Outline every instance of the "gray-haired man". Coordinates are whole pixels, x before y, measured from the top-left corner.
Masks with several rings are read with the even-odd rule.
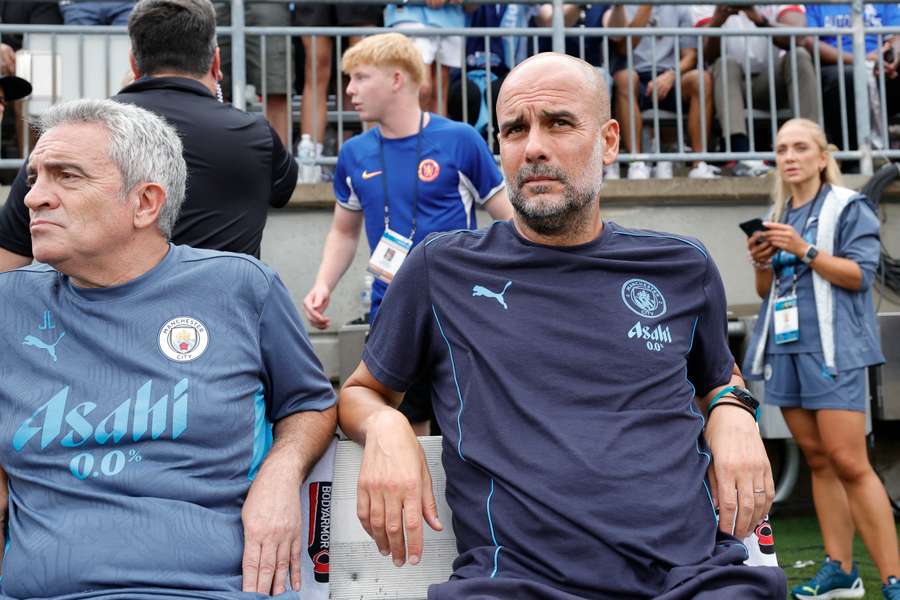
[[[274,273],[252,257],[173,245],[167,242],[184,196],[186,167],[177,133],[159,118],[141,108],[109,101],[83,100],[56,106],[45,117],[43,134],[29,159],[27,204],[35,258],[45,264],[0,274],[0,335],[8,344],[0,369],[0,521],[8,510],[10,543],[3,558],[1,597],[130,598],[249,598],[245,592],[281,594],[290,571],[291,587],[299,586],[300,532],[299,484],[328,443],[335,428],[334,397],[283,284]],[[266,457],[268,421],[274,422],[275,443]]]

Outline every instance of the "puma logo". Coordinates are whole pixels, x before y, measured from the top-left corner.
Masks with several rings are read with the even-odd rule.
[[[23,345],[37,347],[46,350],[55,363],[57,361],[56,346],[64,336],[66,332],[62,332],[57,339],[56,342],[51,345],[47,344],[35,336],[28,335],[24,338]]]
[[[475,285],[472,290],[472,297],[487,297],[494,298],[507,311],[508,307],[504,299],[504,294],[513,282],[507,281],[501,292],[494,292],[480,285]]]

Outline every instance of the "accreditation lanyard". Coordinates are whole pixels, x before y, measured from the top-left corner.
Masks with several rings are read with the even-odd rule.
[[[421,158],[421,136],[424,119],[424,112],[420,112],[420,117],[416,143],[415,176],[411,223],[411,231],[408,238],[390,228],[390,199],[387,181],[387,164],[385,156],[383,136],[379,136],[379,144],[382,167],[382,182],[384,205],[384,232],[370,258],[367,268],[376,278],[386,284],[390,284],[412,247],[416,228],[419,179],[418,168]]]
[[[774,313],[773,323],[775,331],[775,344],[782,344],[794,342],[800,339],[799,314],[799,307],[796,293],[797,283],[799,275],[798,271],[800,266],[799,261],[795,260],[795,264],[791,265],[792,282],[790,294],[782,296],[778,295],[781,289],[779,273],[780,269],[775,270],[774,282],[776,295],[773,309]],[[800,236],[804,239],[821,192],[821,185],[814,198],[810,203],[804,218]],[[783,250],[779,250],[782,257],[786,257],[788,253]],[[785,216],[785,224],[788,216]],[[789,266],[785,264],[783,268]]]
[[[416,149],[415,170],[414,189],[411,222],[411,231],[407,239],[413,240],[415,235],[419,186],[418,166],[421,160],[421,148],[422,132],[425,112],[421,110],[418,130],[416,138]],[[389,194],[387,180],[387,166],[384,149],[384,140],[383,135],[379,135],[379,148],[383,174],[381,178],[383,191],[384,205],[384,223],[385,231],[389,230],[390,226],[390,219]]]

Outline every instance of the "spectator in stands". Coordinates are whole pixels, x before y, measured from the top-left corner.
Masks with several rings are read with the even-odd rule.
[[[60,0],[59,5],[63,20],[66,25],[85,25],[89,26],[104,25],[126,25],[135,4],[134,0],[114,1],[92,1],[84,2],[77,0]]]
[[[263,98],[266,118],[278,134],[282,145],[288,145],[288,133],[292,125],[290,116],[289,97],[291,90],[291,84],[287,70],[288,53],[293,51],[293,46],[285,44],[285,35],[266,35],[266,54],[262,55],[262,35],[246,35],[245,40],[245,53],[246,81],[255,87],[256,94]],[[288,27],[291,23],[290,3],[280,1],[270,2],[266,0],[244,0],[245,26],[266,27]],[[226,96],[231,97],[231,36],[223,35],[218,42],[222,52],[222,67],[228,81],[225,86]],[[227,27],[231,22],[231,3],[216,3],[217,24]],[[263,62],[265,63],[265,86],[262,80]]]
[[[24,98],[30,95],[32,91],[32,85],[26,80],[13,75],[0,76],[0,122],[5,117],[7,107],[12,105],[14,101]]]
[[[141,0],[129,21],[135,82],[122,90],[113,100],[138,105],[166,118],[182,135],[188,170],[188,186],[184,207],[174,228],[173,242],[197,247],[245,253],[257,257],[269,207],[286,205],[297,182],[297,165],[270,126],[260,116],[252,116],[216,100],[215,92],[220,73],[220,59],[215,36],[215,12],[209,0]],[[31,262],[31,243],[28,227],[28,213],[23,201],[27,189],[25,172],[23,168],[14,182],[5,206],[0,213],[0,271]]]
[[[7,105],[13,101],[21,99],[30,95],[32,91],[32,87],[30,83],[24,79],[13,75],[5,75],[0,78],[0,119],[4,115]]]
[[[510,218],[512,211],[506,195],[503,179],[486,145],[472,127],[420,110],[418,100],[425,69],[415,43],[397,32],[368,37],[344,54],[342,69],[351,76],[347,91],[362,119],[378,125],[362,135],[354,137],[342,146],[335,171],[334,191],[337,201],[333,220],[314,285],[304,299],[304,310],[312,325],[323,330],[331,324],[324,314],[333,290],[353,259],[363,224],[372,256],[369,266],[377,278],[373,286],[370,322],[375,318],[388,284],[409,250],[433,232],[476,228],[475,208],[482,205],[494,219]],[[431,409],[427,383],[410,390],[404,410],[423,435],[427,435]]]
[[[446,116],[450,77],[449,68],[461,68],[461,61],[463,40],[462,36],[416,36],[416,31],[428,28],[464,28],[465,18],[461,4],[462,0],[427,0],[427,5],[387,5],[384,15],[385,26],[392,27],[412,36],[426,66],[425,75],[420,91],[421,106],[423,110]]]
[[[703,135],[704,124],[707,139],[712,131],[713,91],[712,79],[708,71],[697,68],[697,36],[684,35],[679,37],[680,55],[676,56],[674,36],[656,36],[655,44],[646,36],[632,36],[632,69],[627,68],[627,41],[624,37],[612,40],[620,57],[614,70],[615,94],[614,112],[622,128],[622,139],[627,152],[640,154],[642,145],[641,138],[643,128],[641,112],[653,109],[654,96],[657,100],[659,109],[676,112],[678,108],[675,88],[680,84],[682,99],[689,103],[688,129],[691,146],[694,151],[700,152],[707,148],[707,140]],[[691,28],[694,24],[690,7],[682,5],[613,5],[605,17],[607,27],[649,28]],[[688,177],[705,179],[717,177],[718,169],[702,161],[695,161]],[[651,174],[649,166],[642,161],[634,161],[629,164],[628,179],[648,179]],[[672,178],[672,163],[662,160],[657,165],[655,176],[661,178]],[[702,73],[705,114],[701,114],[700,77]],[[676,81],[676,60],[680,66],[681,82]]]
[[[704,59],[713,63],[713,76],[715,83],[715,108],[722,132],[729,139],[731,152],[748,152],[750,148],[747,132],[748,125],[745,94],[745,66],[749,66],[752,106],[778,112],[778,105],[799,109],[795,116],[818,121],[818,106],[815,94],[810,92],[818,85],[811,55],[803,46],[803,40],[798,40],[792,57],[790,51],[790,39],[786,37],[725,37],[724,49],[721,37],[705,37]],[[697,25],[730,30],[751,30],[776,27],[806,27],[806,21],[803,5],[751,5],[743,7],[720,5],[713,7],[705,5],[698,8],[704,11]],[[762,160],[738,160],[731,173],[738,176],[760,176],[771,170]],[[773,64],[774,80],[769,79],[769,46],[774,43]],[[775,86],[776,106],[770,106],[770,86]],[[796,64],[796,82],[792,65],[793,60]]]
[[[45,264],[0,274],[0,334],[11,343],[0,366],[0,515],[10,518],[0,598],[66,597],[70,599],[157,598],[243,598],[284,592],[289,573],[292,589],[298,590],[303,525],[298,491],[335,432],[334,393],[311,346],[287,290],[273,271],[251,257],[172,245],[168,241],[185,189],[186,169],[178,134],[159,117],[135,106],[104,100],[80,100],[53,107],[44,118],[45,132],[29,159],[29,196],[35,258]],[[266,457],[267,420],[274,421],[274,444]]]
[[[791,590],[795,599],[862,598],[865,594],[852,554],[854,530],[858,530],[885,583],[883,591],[886,600],[900,600],[900,559],[896,529],[886,491],[868,460],[866,440],[867,367],[883,363],[871,289],[880,256],[879,221],[863,196],[841,186],[840,172],[820,127],[812,121],[796,118],[784,124],[777,134],[774,202],[763,231],[754,233],[747,241],[754,272],[756,290],[763,302],[743,367],[750,377],[766,380],[766,402],[779,407],[792,434],[805,456],[812,474],[813,497],[826,552],[824,563],[815,577]]]
[[[725,291],[715,265],[699,241],[624,228],[600,218],[602,166],[616,159],[619,126],[610,117],[606,83],[591,65],[573,57],[547,53],[527,60],[508,74],[498,101],[502,165],[515,210],[514,219],[477,232],[459,231],[433,237],[412,251],[390,287],[357,369],[343,387],[338,407],[342,430],[365,447],[357,497],[358,517],[381,551],[400,565],[422,559],[422,515],[430,527],[440,529],[427,465],[412,430],[395,410],[401,391],[425,374],[431,380],[436,414],[444,432],[443,466],[459,556],[451,580],[430,587],[429,599],[484,598],[562,600],[581,598],[658,598],[662,600],[784,598],[786,580],[780,568],[743,566],[747,549],[729,534],[746,535],[765,514],[775,493],[772,476],[753,414],[755,399],[736,387],[743,384],[727,345]],[[712,499],[705,480],[713,453]],[[721,508],[718,525],[712,500]]]
[[[853,79],[852,35],[840,36],[820,36],[818,48],[821,55],[821,89],[825,130],[829,141],[842,149],[857,149],[855,102]],[[900,80],[897,75],[900,64],[900,36],[889,36],[883,46],[879,46],[877,35],[865,35],[865,47],[867,62],[871,61],[878,70],[879,55],[888,57],[886,86],[889,100],[887,108],[900,104]],[[825,5],[807,4],[806,9],[808,22],[811,27],[825,27],[846,28],[851,26],[851,10],[849,5]],[[889,27],[900,26],[900,5],[887,3],[881,4],[864,4],[863,16],[865,27]],[[843,62],[845,104],[841,102],[839,61]],[[841,119],[846,115],[848,140],[843,139]],[[811,53],[815,52],[813,38],[808,38],[806,49]]]
[[[327,122],[327,105],[329,85],[334,67],[333,52],[334,42],[331,36],[303,36],[302,41],[305,52],[305,65],[301,112],[301,133],[309,134],[316,145],[317,158],[322,156]],[[374,27],[381,25],[383,8],[378,5],[363,4],[359,5],[299,2],[296,6],[296,21],[299,26],[308,27]],[[342,86],[340,73],[338,70],[336,87],[340,94]],[[361,40],[361,36],[351,36],[350,41],[351,46]]]
[[[494,106],[502,81],[513,67],[530,55],[530,38],[523,36],[497,36],[490,36],[488,48],[481,37],[465,37],[466,51],[466,81],[462,81],[461,75],[450,84],[448,102],[448,116],[453,120],[466,121],[487,138],[487,127],[490,119],[495,137],[497,132],[496,116]],[[466,5],[466,26],[478,28],[485,27],[525,29],[537,11],[537,6],[511,3],[505,4]],[[463,112],[463,94],[467,101],[466,116]]]
[[[0,23],[6,24],[45,25],[57,25],[63,23],[58,2],[47,2],[11,0],[0,0]],[[24,138],[28,133],[27,128],[18,126],[17,110],[7,110],[2,121],[2,132],[0,132],[0,139],[4,140],[3,157],[21,156],[21,152],[24,147]],[[22,48],[23,35],[5,33],[0,36],[0,74],[16,75],[16,52]],[[5,142],[11,140],[10,144]]]

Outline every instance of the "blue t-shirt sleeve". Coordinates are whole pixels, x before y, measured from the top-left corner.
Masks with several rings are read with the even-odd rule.
[[[900,25],[900,4],[885,3],[880,5],[882,12],[882,26],[889,27]]]
[[[339,153],[335,169],[333,184],[333,189],[337,202],[345,208],[356,211],[362,210],[362,206],[352,186],[351,171],[352,173],[351,159],[347,150]]]
[[[268,295],[261,311],[259,323],[259,335],[268,419],[273,422],[297,412],[309,410],[323,410],[335,404],[334,391],[312,347],[299,315],[285,286],[277,275],[273,275]]]
[[[703,286],[703,292],[705,296],[705,303],[698,316],[690,351],[688,357],[688,378],[694,387],[697,395],[703,397],[714,388],[728,383],[731,378],[734,360],[728,345],[728,335],[727,304],[724,286],[717,268],[712,259],[707,257],[707,268]]]
[[[426,242],[415,247],[406,259],[389,286],[371,329],[363,354],[363,360],[371,373],[379,382],[396,391],[405,391],[427,368],[433,314],[427,285]]]
[[[861,289],[866,290],[874,279],[880,256],[880,225],[877,217],[863,199],[859,199],[850,203],[843,211],[839,223],[834,255],[852,260],[860,266],[863,280]]]
[[[502,175],[486,143],[473,127],[465,125],[465,139],[459,146],[463,155],[460,167],[460,171],[471,183],[474,189],[476,202],[482,204],[491,198],[504,184]]]
[[[823,27],[824,25],[823,16],[819,5],[813,4],[806,4],[805,7],[806,12],[807,24],[810,27]]]

